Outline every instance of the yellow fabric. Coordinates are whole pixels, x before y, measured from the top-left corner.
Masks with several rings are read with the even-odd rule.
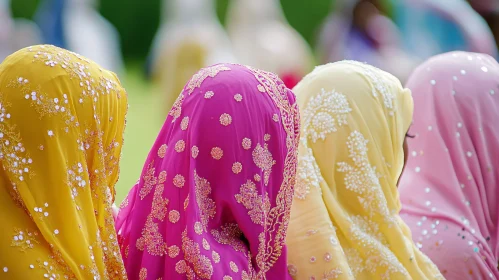
[[[33,46],[19,51],[5,59],[0,66],[0,180],[0,279],[127,279],[117,243],[111,207],[114,197],[114,186],[118,179],[119,165],[127,105],[127,96],[116,75],[101,68],[95,63],[73,53],[51,46]]]
[[[410,231],[398,216],[400,205],[396,184],[404,166],[403,141],[412,119],[413,104],[410,91],[403,88],[398,80],[390,74],[361,63],[345,61],[317,67],[313,72],[305,77],[295,88],[302,115],[302,132],[300,144],[298,171],[290,223],[287,236],[289,272],[296,279],[433,279],[441,277],[438,270],[429,259],[420,252],[412,241]]]
[[[159,81],[164,92],[164,96],[165,112],[169,112],[177,98],[186,84],[194,74],[198,72],[200,68],[206,67],[207,53],[206,47],[194,40],[186,40],[172,50],[168,50],[160,56],[154,70],[154,74],[155,80]]]

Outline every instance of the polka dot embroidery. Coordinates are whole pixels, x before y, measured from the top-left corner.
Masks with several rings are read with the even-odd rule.
[[[237,102],[241,102],[243,98],[241,94],[236,94],[235,96],[234,94],[234,98]]]
[[[243,149],[248,150],[251,148],[251,139],[248,138],[244,138],[242,141],[242,145]]]
[[[161,184],[165,182],[166,181],[167,173],[166,171],[161,171],[158,177],[159,183]]]
[[[184,186],[185,182],[185,178],[181,174],[177,174],[173,179],[173,183],[176,187],[181,188]]]
[[[180,153],[181,151],[182,153],[185,149],[185,141],[183,140],[179,140],[175,145],[175,151]]]
[[[199,153],[199,148],[197,146],[193,146],[191,149],[191,154],[192,158],[196,159]]]
[[[180,251],[179,247],[174,245],[169,247],[168,248],[168,254],[170,258],[174,258],[177,257]]]
[[[211,151],[211,155],[214,159],[219,160],[221,159],[223,155],[223,151],[222,149],[218,147],[213,147]]]
[[[168,145],[164,144],[163,145],[162,144],[158,150],[158,155],[160,158],[164,158],[165,154],[166,154],[167,146]]]
[[[212,91],[207,91],[204,96],[205,99],[210,99],[214,96],[214,92]]]
[[[220,256],[216,251],[212,251],[212,258],[215,263],[219,263],[220,261]]]
[[[189,117],[185,116],[187,117],[185,117],[182,119],[180,127],[181,127],[181,130],[186,130],[188,127],[189,121]]]
[[[176,210],[171,210],[169,213],[169,221],[173,223],[177,223],[179,221],[180,217],[180,213]]]
[[[227,126],[231,124],[232,122],[232,118],[229,114],[225,113],[220,116],[220,123],[225,126]]]
[[[233,272],[237,272],[239,271],[237,265],[232,261],[231,260],[229,264],[230,266],[230,267]]]
[[[233,173],[238,174],[242,171],[242,164],[239,162],[235,162],[232,167],[232,169]]]

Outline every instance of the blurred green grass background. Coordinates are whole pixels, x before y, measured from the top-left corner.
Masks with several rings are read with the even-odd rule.
[[[136,63],[128,63],[126,76],[121,79],[128,93],[129,108],[127,115],[127,122],[125,131],[123,151],[120,166],[120,175],[119,180],[116,186],[116,200],[117,204],[121,202],[139,177],[145,160],[152,145],[164,121],[164,117],[166,114],[162,105],[161,91],[158,87],[150,83],[143,78],[141,65]]]
[[[161,90],[144,78],[144,64],[152,42],[160,23],[161,0],[148,0],[144,1],[132,0],[99,0],[99,10],[117,29],[121,37],[121,46],[127,70],[120,78],[128,93],[129,107],[126,126],[120,177],[116,187],[117,191],[116,202],[120,203],[139,177],[146,157],[164,121],[166,113],[162,104]],[[331,9],[335,0],[280,0],[286,17],[291,25],[312,45],[314,44],[318,28]],[[17,17],[32,19],[41,0],[11,0],[12,16]],[[229,1],[236,0],[216,0],[217,14],[220,20],[224,25]]]

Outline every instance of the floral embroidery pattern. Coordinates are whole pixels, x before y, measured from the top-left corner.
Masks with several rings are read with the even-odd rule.
[[[298,164],[297,172],[297,176],[294,194],[296,198],[304,200],[310,191],[310,186],[316,187],[320,192],[320,183],[324,181],[319,168],[314,157],[310,148],[307,148],[306,154],[302,157]]]
[[[225,113],[220,116],[220,124],[224,125],[222,126],[227,126],[231,124],[232,122],[232,118],[229,114]]]
[[[209,197],[211,190],[210,183],[206,179],[199,177],[196,171],[194,171],[195,189],[196,201],[200,210],[200,217],[202,228],[202,230],[207,231],[207,227],[209,220],[215,216],[216,210],[216,206],[214,201]]]
[[[353,131],[349,136],[347,142],[347,146],[349,150],[349,156],[352,160],[355,166],[352,166],[345,162],[339,162],[338,165],[339,166],[338,171],[342,173],[346,173],[345,178],[345,187],[350,190],[358,194],[358,201],[366,211],[371,218],[376,213],[380,214],[388,224],[392,225],[396,222],[390,212],[380,184],[378,176],[376,172],[376,167],[372,167],[369,162],[367,145],[368,141],[359,131]]]
[[[31,232],[27,230],[23,231],[19,229],[15,229],[14,234],[12,238],[11,246],[16,247],[18,247],[21,252],[25,252],[28,249],[33,249],[35,245],[39,243],[37,240],[38,232]]]
[[[154,166],[154,162],[150,162],[147,172],[143,177],[144,182],[143,186],[140,190],[139,195],[142,200],[150,193],[154,186],[157,182],[157,178],[154,176],[155,170]]]
[[[173,105],[172,104],[172,109],[170,110],[169,115],[173,117],[172,123],[173,122],[178,118],[180,117],[182,110],[182,105],[185,98],[184,94],[182,92],[177,98]]]
[[[187,116],[183,118],[181,122],[181,130],[187,130],[189,122],[189,116],[188,118]]]
[[[220,64],[216,65],[202,69],[194,75],[187,85],[185,89],[189,95],[193,92],[195,88],[199,88],[202,84],[206,78],[211,77],[209,78],[214,78],[219,72],[232,70],[230,68],[224,65]]]
[[[248,214],[253,222],[260,225],[264,225],[267,215],[270,210],[270,200],[267,193],[264,197],[258,194],[255,183],[249,180],[244,184],[240,187],[240,193],[235,195],[236,201],[241,204],[242,204],[249,210]]]
[[[375,222],[371,221],[366,217],[360,216],[352,216],[351,221],[352,225],[350,231],[353,240],[358,241],[359,246],[363,248],[367,254],[363,262],[364,269],[368,271],[373,275],[379,267],[385,267],[386,271],[384,279],[390,279],[390,274],[399,273],[407,277],[410,277],[407,271],[390,249],[384,236],[379,230],[378,226]],[[354,265],[354,271],[362,271],[361,268]],[[353,252],[353,257],[357,258],[352,261],[360,262],[358,258]]]
[[[173,183],[176,187],[181,188],[184,186],[185,182],[185,178],[181,174],[177,174],[177,176],[176,174],[173,180]]]
[[[158,224],[153,222],[152,216],[148,216],[144,229],[142,231],[142,236],[137,239],[136,245],[137,249],[142,251],[147,250],[147,252],[153,256],[162,256],[166,254],[167,246],[159,230]]]
[[[147,278],[147,269],[145,268],[141,268],[139,274],[139,280],[146,280]]]
[[[272,167],[277,162],[273,159],[272,155],[268,149],[268,144],[264,144],[263,148],[259,143],[258,143],[252,153],[254,163],[260,168],[261,168],[264,173],[264,182],[267,187],[272,169]]]
[[[352,110],[345,95],[335,91],[325,91],[323,88],[320,93],[309,100],[302,114],[304,118],[304,128],[305,134],[303,137],[311,139],[314,144],[318,139],[325,140],[327,134],[337,131],[338,127],[344,125],[348,125],[347,116]]]
[[[191,154],[192,158],[196,159],[199,154],[199,148],[197,146],[193,146],[191,149]]]
[[[234,174],[239,174],[242,170],[242,164],[239,162],[235,162],[232,167],[232,170]]]
[[[166,155],[167,146],[168,145],[164,144],[163,145],[162,144],[158,150],[158,155],[160,158],[164,158],[165,154]]]
[[[182,234],[182,249],[184,253],[185,261],[186,263],[190,263],[192,265],[192,269],[196,276],[202,279],[211,279],[213,272],[213,267],[210,259],[207,257],[201,254],[200,250],[199,245],[192,240],[188,238],[186,229]],[[197,277],[190,278],[190,274],[186,272],[188,279],[194,279]]]
[[[236,223],[228,223],[221,226],[219,230],[215,229],[211,229],[211,234],[218,243],[231,246],[234,250],[239,252],[246,253],[248,252],[248,249],[244,243],[243,243],[241,238],[243,234],[239,227]]]
[[[222,149],[218,147],[213,147],[211,151],[211,155],[214,159],[219,160],[221,159],[223,155],[223,151]]]
[[[279,110],[283,126],[287,134],[286,147],[288,152],[285,159],[284,166],[283,180],[278,194],[276,198],[276,206],[270,209],[266,223],[265,230],[259,236],[260,243],[256,259],[259,270],[257,277],[263,277],[268,270],[272,267],[281,254],[285,239],[286,232],[289,221],[291,205],[294,189],[297,159],[297,151],[300,127],[300,121],[297,104],[290,105],[287,95],[288,91],[284,84],[278,82],[278,77],[274,74],[249,67],[247,67],[254,75],[259,82],[258,90],[262,92],[267,92]],[[276,238],[266,243],[265,234],[276,234]],[[249,275],[242,272],[243,279]]]
[[[379,74],[382,70],[368,64],[363,63],[355,61],[344,61],[350,64],[360,66],[363,72],[370,80],[373,84],[372,94],[376,98],[380,93],[384,102],[385,107],[389,110],[391,116],[396,109],[394,105],[395,94],[387,88],[386,82],[383,78],[379,78]]]
[[[245,150],[249,150],[251,147],[251,139],[247,138],[244,138],[242,141],[242,146]]]
[[[175,147],[175,151],[179,153],[184,151],[185,149],[185,142],[184,140],[180,140],[176,142]]]
[[[0,158],[4,163],[4,168],[14,175],[17,180],[22,181],[34,175],[34,174],[30,169],[30,165],[32,161],[24,147],[19,133],[15,132],[15,126],[8,123],[5,119],[10,119],[11,115],[7,112],[7,108],[11,105],[3,100],[3,95],[0,95]],[[13,191],[17,193],[17,189]]]

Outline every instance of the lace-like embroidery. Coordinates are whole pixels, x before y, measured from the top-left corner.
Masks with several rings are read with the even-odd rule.
[[[386,220],[384,221],[391,225],[395,224],[395,220],[390,212],[380,184],[378,176],[376,172],[376,167],[371,166],[369,162],[367,145],[368,141],[359,131],[353,131],[349,136],[347,142],[347,146],[349,150],[349,156],[352,160],[354,165],[353,166],[345,162],[339,162],[338,165],[339,166],[338,171],[342,173],[346,173],[344,181],[347,189],[357,193],[357,197],[359,202],[371,218],[377,213]]]
[[[336,132],[339,126],[346,125],[348,124],[347,119],[347,114],[351,112],[352,110],[345,95],[332,90],[333,91],[325,91],[323,88],[320,93],[309,100],[302,115],[304,118],[303,122],[305,127],[304,129],[305,133],[302,137],[311,139],[314,143],[319,139],[324,140],[329,133]]]
[[[298,141],[300,133],[300,121],[297,103],[291,105],[288,98],[288,90],[275,74],[270,73],[249,67],[246,67],[253,73],[255,77],[260,83],[257,87],[259,91],[268,93],[279,110],[283,127],[287,134],[286,144],[287,152],[284,164],[283,180],[276,198],[276,206],[270,209],[267,220],[265,222],[266,226],[263,232],[259,236],[259,240],[258,253],[256,257],[256,262],[260,270],[255,277],[251,271],[242,273],[242,278],[257,277],[265,278],[265,273],[272,267],[282,254],[282,248],[285,241],[286,233],[289,222],[291,206],[294,190],[296,170]],[[272,241],[265,238],[266,234],[274,235],[275,237]]]
[[[200,210],[200,217],[202,228],[206,233],[209,220],[215,216],[216,212],[216,206],[214,201],[209,196],[211,192],[211,188],[210,184],[206,179],[199,177],[196,171],[194,171],[196,201]]]
[[[266,187],[268,184],[273,165],[275,165],[276,161],[273,158],[271,153],[268,149],[268,144],[265,143],[263,147],[258,143],[252,153],[254,163],[260,168],[261,168],[264,173],[264,183]]]
[[[213,267],[210,259],[207,257],[201,254],[199,244],[196,243],[187,236],[187,232],[185,229],[182,234],[182,249],[184,253],[185,258],[186,266],[188,266],[187,262],[192,265],[192,268],[196,276],[202,279],[211,279],[213,272]],[[191,274],[187,274],[187,279],[194,279],[197,277],[190,278],[189,275]]]
[[[241,238],[243,234],[239,227],[237,223],[228,223],[221,226],[219,230],[215,229],[211,229],[211,234],[218,243],[231,246],[235,251],[241,252],[246,254],[249,252],[247,246],[242,242]]]
[[[304,155],[298,163],[297,175],[297,179],[294,193],[295,197],[302,200],[306,198],[310,191],[310,186],[316,187],[320,192],[320,183],[324,181],[319,168],[314,157],[310,148],[307,148],[306,154]]]
[[[250,180],[243,184],[240,189],[240,193],[235,195],[236,201],[241,204],[245,205],[245,208],[249,210],[248,214],[253,222],[263,226],[266,220],[266,216],[270,210],[270,200],[267,193],[263,196],[258,194],[255,183]]]
[[[363,69],[364,74],[369,77],[369,78],[373,84],[372,95],[377,98],[380,93],[382,97],[384,102],[385,107],[389,110],[391,116],[396,110],[394,104],[395,94],[387,88],[385,79],[380,75],[383,71],[371,65],[355,61],[344,61],[352,65],[356,65]]]
[[[201,69],[198,73],[195,74],[189,82],[186,87],[186,91],[187,91],[189,95],[193,92],[195,88],[199,88],[201,86],[205,79],[209,77],[214,78],[219,72],[232,70],[230,68],[225,65],[221,64],[218,64],[213,66]]]
[[[155,170],[154,166],[154,162],[152,161],[149,165],[146,173],[143,177],[144,183],[142,187],[139,192],[139,195],[142,201],[149,193],[150,193],[154,186],[157,182],[157,178],[154,176]]]
[[[390,275],[396,273],[400,273],[405,276],[410,277],[407,271],[390,249],[385,237],[379,230],[378,226],[375,222],[371,221],[366,217],[360,216],[354,216],[350,218],[351,224],[350,233],[353,239],[365,250],[366,254],[363,260],[363,264],[365,269],[372,274],[375,274],[377,269],[380,267],[386,268],[386,271],[383,275],[382,279],[390,279]],[[356,269],[359,270],[358,266]]]
[[[166,254],[167,246],[164,241],[163,237],[159,231],[159,227],[158,224],[153,222],[153,216],[148,216],[144,229],[142,231],[142,236],[137,239],[136,246],[138,250],[142,251],[147,250],[147,252],[153,256],[162,256]]]
[[[182,110],[182,105],[185,98],[184,94],[182,92],[177,98],[172,107],[169,113],[169,115],[173,117],[172,123],[173,121],[174,123],[176,119],[180,117]]]

